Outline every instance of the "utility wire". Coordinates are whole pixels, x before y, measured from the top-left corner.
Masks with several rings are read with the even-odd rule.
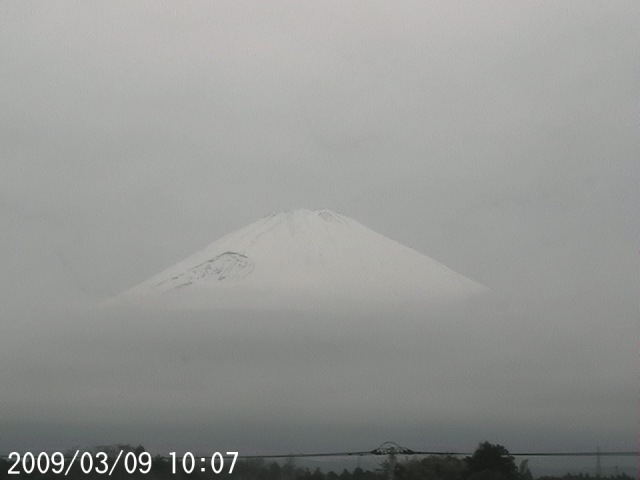
[[[294,458],[331,457],[366,456],[370,455],[381,456],[386,454],[365,451],[361,452],[341,452],[319,453],[306,453],[286,454],[238,455],[237,459],[271,459]],[[571,457],[606,456],[640,456],[640,452],[636,451],[622,451],[618,452],[518,452],[514,453],[510,452],[508,454],[515,457],[520,456],[528,457],[543,456]],[[473,455],[473,452],[428,451],[413,451],[400,453],[399,455],[414,456],[460,456]],[[163,455],[152,455],[152,458],[169,459],[173,457]],[[194,457],[203,458],[210,458],[212,455],[202,455],[193,453]],[[0,458],[6,459],[9,458],[9,454],[1,454]],[[71,456],[65,456],[61,458],[69,459],[74,458]],[[231,457],[228,455],[221,455],[224,457]]]
[[[376,449],[367,451],[329,452],[301,453],[275,454],[238,455],[238,459],[271,459],[294,458],[333,457],[366,456],[370,455],[381,456],[391,453],[388,449]],[[606,456],[640,456],[640,452],[636,451],[605,451],[553,452],[537,452],[509,452],[510,456],[541,457],[573,457]],[[473,452],[439,451],[416,451],[402,448],[394,451],[396,455],[419,456],[458,456],[473,455]],[[156,455],[152,458],[168,459],[173,458],[165,455]],[[212,455],[196,455],[194,452],[193,456],[201,458],[210,458]],[[0,458],[8,458],[9,454],[1,454]],[[70,455],[63,458],[72,458]]]

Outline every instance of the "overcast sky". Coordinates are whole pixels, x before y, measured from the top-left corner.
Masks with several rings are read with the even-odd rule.
[[[637,445],[638,194],[638,2],[601,2],[290,2],[128,1],[5,1],[0,3],[0,268],[0,450],[118,442],[140,443],[163,450],[244,448],[253,451],[366,449],[390,439],[414,448],[471,449],[486,438],[514,449],[635,449]],[[306,318],[292,326],[279,317],[268,330],[245,320],[213,326],[207,317],[172,318],[168,315],[87,313],[87,308],[144,280],[225,235],[270,213],[295,208],[327,208],[338,211],[483,283],[508,300],[509,309],[469,321],[470,311],[449,323],[442,319],[416,327],[421,335],[402,336],[402,326],[377,325],[377,333],[361,318],[339,335],[300,327],[319,320]]]

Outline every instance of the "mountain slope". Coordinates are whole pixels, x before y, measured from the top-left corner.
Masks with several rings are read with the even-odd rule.
[[[412,301],[440,304],[474,296],[486,290],[483,286],[455,272],[434,260],[375,232],[347,217],[328,210],[295,210],[270,215],[213,243],[204,249],[124,293],[121,297],[127,301],[160,302],[174,305],[220,308],[274,306],[310,302],[326,302],[334,300],[356,303]]]

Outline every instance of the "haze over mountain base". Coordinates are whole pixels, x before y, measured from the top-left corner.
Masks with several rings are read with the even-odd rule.
[[[229,311],[187,311],[124,307],[70,313],[49,327],[44,318],[25,319],[20,329],[9,327],[5,332],[14,342],[3,342],[3,363],[20,377],[5,378],[3,404],[11,419],[3,424],[4,439],[14,448],[53,448],[121,442],[144,445],[154,451],[224,448],[260,453],[272,453],[362,448],[373,440],[393,439],[404,445],[456,450],[471,449],[484,438],[504,443],[514,450],[591,450],[596,445],[613,450],[629,450],[628,415],[623,404],[601,416],[610,398],[591,396],[585,379],[597,375],[605,385],[613,380],[606,363],[592,364],[597,347],[558,329],[558,318],[533,316],[520,309],[479,301],[430,313],[408,309],[373,309],[357,312]],[[19,345],[38,345],[41,360],[33,361]],[[606,326],[593,326],[592,331],[606,336]]]

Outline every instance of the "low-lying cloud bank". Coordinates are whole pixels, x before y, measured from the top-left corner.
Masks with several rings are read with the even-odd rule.
[[[635,434],[631,418],[635,413],[635,396],[629,379],[636,365],[626,352],[633,352],[627,332],[600,321],[558,321],[579,314],[579,308],[563,311],[551,303],[535,312],[493,298],[429,311],[410,309],[318,310],[304,313],[287,311],[156,311],[145,308],[100,308],[36,315],[8,327],[0,340],[0,376],[3,386],[2,410],[5,416],[1,449],[58,447],[115,442],[141,443],[159,451],[182,448],[238,448],[248,452],[286,452],[359,448],[391,438],[401,442],[446,449],[466,449],[488,437],[517,448],[554,450],[589,448],[633,449]],[[619,353],[598,349],[598,343],[620,345]]]

